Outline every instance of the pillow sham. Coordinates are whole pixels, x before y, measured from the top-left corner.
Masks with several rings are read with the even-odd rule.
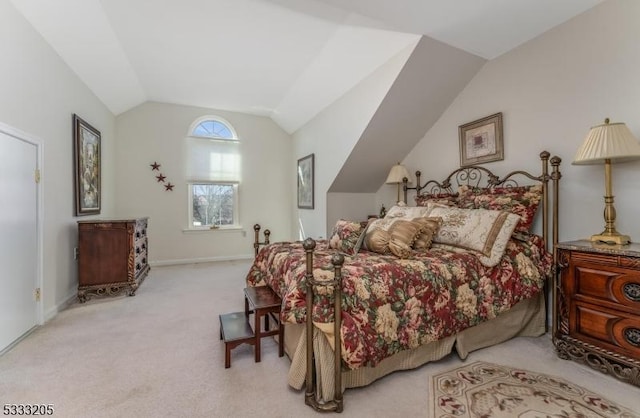
[[[443,204],[449,206],[458,206],[458,193],[437,193],[435,194],[420,194],[415,197],[416,205],[420,207],[426,206],[430,203],[434,203]]]
[[[458,206],[462,208],[473,209],[480,209],[499,210],[513,213],[520,216],[521,220],[516,227],[515,232],[527,233],[531,230],[538,207],[542,197],[542,185],[535,185],[531,186],[524,186],[500,188],[483,188],[464,186],[460,186],[459,191]]]
[[[411,207],[403,205],[396,205],[391,207],[385,216],[385,219],[392,218],[400,218],[411,219],[419,217],[427,216],[428,211],[428,207]]]
[[[329,241],[329,247],[350,255],[355,254],[360,248],[356,249],[358,241],[365,229],[360,222],[357,222],[340,219],[336,223],[333,229],[331,237]]]
[[[422,230],[414,242],[413,247],[414,250],[425,251],[431,248],[432,243],[434,235],[436,234],[443,219],[439,217],[424,217],[422,218],[416,218],[412,221],[422,224],[423,226]]]
[[[411,247],[418,236],[422,231],[423,227],[420,223],[401,218],[386,218],[382,219],[376,219],[369,224],[363,243],[364,248],[370,251],[382,254],[392,254],[401,258],[405,258],[409,256],[411,252]]]
[[[489,268],[498,264],[506,248],[507,243],[520,219],[518,215],[502,211],[479,209],[470,209],[447,207],[434,204],[429,216],[442,218],[442,222],[433,240],[433,243],[446,244],[472,251],[477,254],[481,263]]]

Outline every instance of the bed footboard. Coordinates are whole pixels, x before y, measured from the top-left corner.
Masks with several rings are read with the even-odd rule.
[[[306,341],[307,347],[306,370],[306,382],[305,403],[317,411],[328,411],[342,412],[343,408],[341,362],[341,314],[342,284],[341,269],[344,262],[344,256],[340,254],[334,254],[331,259],[334,270],[334,279],[330,281],[318,281],[313,278],[313,251],[317,243],[311,238],[307,238],[303,244],[306,255],[306,273],[305,277],[307,286],[306,293]],[[316,389],[313,344],[314,329],[312,312],[313,308],[314,291],[321,287],[327,289],[332,287],[334,300],[334,346],[335,394],[333,400],[322,403],[317,400]]]
[[[269,229],[265,229],[264,234],[264,241],[262,242],[259,241],[259,234],[261,227],[259,224],[255,224],[253,228],[254,230],[254,244],[253,244],[255,255],[253,256],[257,257],[259,250],[261,245],[268,245],[270,242],[270,233],[271,233]]]

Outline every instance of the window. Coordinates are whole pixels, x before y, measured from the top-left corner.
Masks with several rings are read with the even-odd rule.
[[[227,125],[218,120],[204,120],[197,125],[193,130],[192,134],[193,136],[209,138],[236,139],[235,135]]]
[[[187,177],[189,192],[189,229],[203,229],[239,227],[238,210],[238,190],[240,182],[240,163],[239,142],[234,129],[226,120],[213,116],[208,116],[197,119],[189,128],[189,135],[186,139]]]
[[[235,210],[237,206],[237,184],[203,183],[190,183],[190,197],[192,212],[191,227],[213,226],[232,226],[237,225]]]

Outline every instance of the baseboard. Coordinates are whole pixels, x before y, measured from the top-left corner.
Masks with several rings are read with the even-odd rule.
[[[40,325],[36,325],[30,329],[6,347],[4,349],[0,350],[0,357],[7,353],[33,332],[40,327]]]
[[[223,261],[227,261],[244,260],[253,259],[255,255],[249,254],[245,255],[229,256],[211,257],[203,258],[181,259],[165,260],[149,261],[149,266],[154,267],[189,264],[203,263]]]
[[[149,264],[151,267],[158,266],[165,266],[191,264],[212,262],[225,261],[246,260],[253,259],[255,255],[249,254],[244,255],[215,257],[189,259],[178,259],[170,260],[150,261]],[[76,292],[73,292],[62,302],[58,304],[44,313],[43,324],[54,318],[57,314],[65,309],[75,301],[77,297]]]
[[[68,296],[65,300],[52,308],[46,312],[43,319],[43,324],[54,318],[57,314],[65,309],[74,302],[77,297],[77,293],[74,292]]]

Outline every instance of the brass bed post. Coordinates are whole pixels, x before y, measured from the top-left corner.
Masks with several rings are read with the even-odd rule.
[[[313,276],[313,252],[317,243],[311,238],[307,238],[302,244],[306,254],[306,345],[307,349],[306,366],[306,379],[305,404],[317,411],[325,412],[329,411],[342,412],[343,408],[341,359],[341,336],[340,331],[341,325],[342,275],[341,271],[344,260],[344,256],[340,254],[334,254],[331,259],[334,269],[334,280],[317,282]],[[316,389],[313,345],[314,328],[313,323],[313,308],[314,290],[315,286],[333,286],[334,306],[334,399],[320,404],[316,396]]]
[[[408,187],[408,178],[403,178],[403,184],[404,202],[408,205],[407,199],[408,197],[408,190],[416,190],[417,194],[419,194],[420,190],[420,183],[421,171],[417,171],[415,172],[416,178],[416,186],[414,187]]]
[[[544,240],[545,248],[549,251],[549,220],[548,222],[549,214],[549,176],[549,160],[550,154],[547,150],[540,153],[540,158],[542,162],[542,188],[543,198],[542,196],[543,203],[542,226],[542,235]]]
[[[344,256],[338,253],[333,255],[331,261],[334,267],[334,358],[335,362],[334,366],[335,380],[334,396],[335,402],[335,412],[342,412],[343,406],[342,386],[341,379],[342,375],[341,368],[341,308],[342,294],[341,290],[342,284],[342,275],[341,270],[344,263]]]
[[[540,153],[540,158],[542,162],[542,174],[541,178],[542,184],[542,199],[543,203],[542,224],[542,234],[544,242],[544,248],[549,252],[549,229],[548,225],[549,209],[549,193],[548,189],[549,185],[549,160],[550,154],[547,150]],[[553,281],[552,277],[550,278],[545,278],[543,289],[545,306],[545,332],[548,332],[549,314],[548,316],[549,294],[548,296],[550,286],[549,281]]]
[[[259,232],[261,228],[260,224],[255,224],[253,228],[254,230],[254,243],[253,245],[255,254],[254,257],[257,257],[259,251],[260,245],[267,245],[271,242],[269,241],[270,235],[270,231],[269,229],[265,229],[264,233],[265,241],[263,242],[259,242]]]
[[[559,274],[560,264],[558,259],[557,246],[559,238],[559,182],[561,175],[559,168],[561,161],[559,157],[555,156],[551,159],[552,171],[551,177],[553,184],[553,218],[552,235],[553,251],[552,292],[552,339],[555,343],[557,328],[557,311],[556,313],[557,305],[558,277]]]
[[[302,244],[306,254],[306,316],[306,345],[307,349],[306,358],[306,381],[305,404],[312,406],[316,403],[315,394],[313,359],[313,320],[312,316],[313,302],[313,251],[317,243],[311,238],[307,238]]]

